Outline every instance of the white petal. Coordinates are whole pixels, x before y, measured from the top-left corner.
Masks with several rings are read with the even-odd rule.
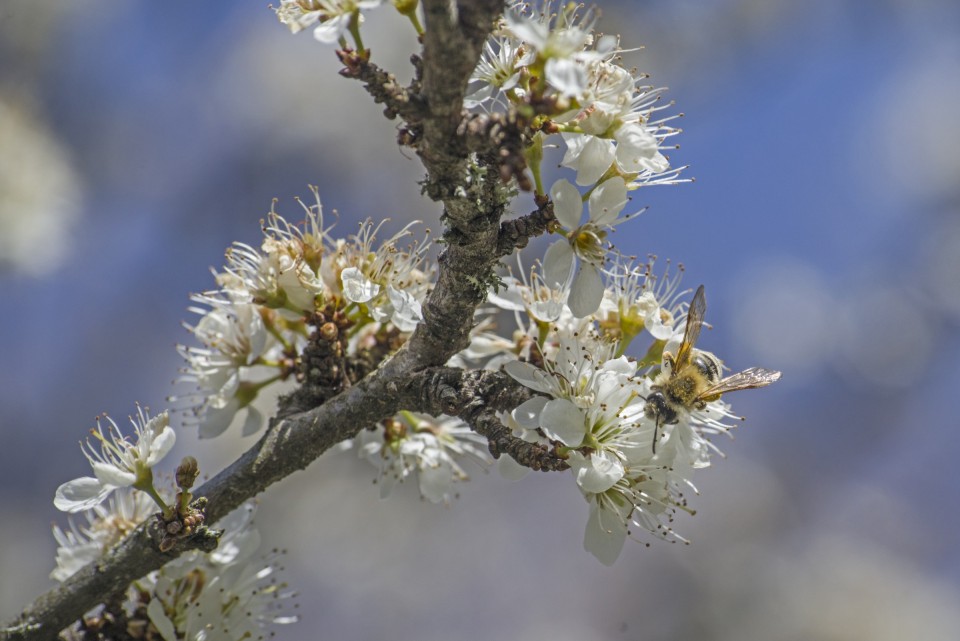
[[[398,329],[403,332],[409,332],[414,330],[419,321],[423,320],[421,304],[413,295],[405,291],[396,289],[392,285],[388,285],[387,291],[389,299],[394,309],[390,319]]]
[[[526,307],[520,290],[521,284],[515,277],[510,276],[506,276],[501,279],[505,286],[495,290],[491,287],[488,292],[486,301],[502,309],[513,311],[523,311]]]
[[[580,409],[570,401],[566,399],[553,399],[546,404],[540,414],[540,426],[546,436],[571,447],[577,447],[582,444],[586,429],[583,415]]]
[[[658,152],[652,157],[643,161],[642,163],[646,169],[652,172],[657,173],[665,172],[670,166],[669,161],[663,154]]]
[[[440,464],[440,465],[424,467],[420,469],[418,473],[419,479],[419,488],[422,496],[433,503],[441,503],[450,490],[450,487],[453,481],[453,471],[451,466],[447,464]]]
[[[616,159],[621,168],[625,171],[634,173],[646,170],[658,173],[669,169],[669,162],[658,150],[659,142],[654,135],[641,125],[635,123],[622,126],[614,135],[617,142]]]
[[[95,475],[102,485],[109,487],[112,489],[129,486],[136,482],[136,476],[133,472],[123,469],[111,464],[95,462],[91,464]]]
[[[554,204],[554,213],[558,221],[567,229],[574,229],[579,225],[583,209],[583,203],[582,196],[577,188],[567,180],[562,179],[555,182],[550,189],[550,197]]]
[[[351,18],[351,14],[344,14],[322,22],[316,27],[313,33],[315,39],[324,44],[336,44],[341,36],[345,33]]]
[[[578,158],[576,183],[580,185],[592,185],[609,169],[615,158],[615,146],[613,141],[589,136]]]
[[[622,177],[616,176],[601,183],[591,194],[589,201],[589,219],[599,225],[607,225],[612,224],[627,203],[627,190],[626,185]]]
[[[510,361],[504,365],[504,370],[513,378],[523,385],[540,392],[549,393],[552,387],[549,383],[548,375],[542,370],[528,363],[517,361]]]
[[[561,165],[567,167],[575,169],[578,165],[580,156],[587,142],[588,136],[581,134],[574,134],[562,133],[561,136],[567,147],[564,157],[561,161]],[[572,112],[573,116],[578,112]]]
[[[216,437],[225,431],[231,423],[239,408],[239,402],[236,398],[232,398],[222,407],[213,407],[208,405],[203,416],[203,421],[200,425],[198,435],[200,439],[204,439]]]
[[[560,239],[548,247],[543,260],[543,278],[548,287],[552,289],[561,290],[567,288],[575,262],[575,254],[566,239]]]
[[[166,614],[161,599],[153,598],[147,606],[147,613],[151,622],[157,629],[164,641],[178,641],[178,637],[173,623]]]
[[[584,539],[584,548],[592,554],[603,564],[609,566],[615,562],[623,547],[627,532],[626,526],[614,513],[602,511],[598,507],[596,502],[591,502],[590,515],[586,528]]]
[[[568,306],[575,317],[583,318],[597,311],[603,298],[604,288],[599,269],[594,265],[582,262],[581,267],[572,284],[568,301]]]
[[[484,84],[479,86],[476,90],[464,97],[463,104],[466,109],[471,109],[482,104],[490,99],[494,92],[494,87],[488,84]]]
[[[595,136],[601,136],[606,133],[613,123],[617,115],[600,109],[596,109],[580,121],[581,129],[586,133]]]
[[[154,437],[162,432],[169,424],[169,413],[164,411],[149,419],[144,426],[143,432],[149,433],[151,437]]]
[[[504,14],[508,29],[519,39],[529,44],[538,49],[545,45],[549,34],[549,27],[541,22],[523,16],[513,11],[507,11]]]
[[[605,492],[624,476],[624,468],[621,462],[615,457],[605,452],[593,452],[589,457],[580,456],[576,458],[571,456],[570,463],[575,475],[578,484],[584,492],[597,494]]]
[[[164,457],[175,445],[176,435],[173,429],[168,424],[153,440],[150,444],[149,453],[145,463],[147,466],[152,467]]]
[[[545,75],[548,83],[564,97],[575,97],[583,93],[587,84],[587,76],[585,67],[570,59],[564,59],[550,58],[545,65]]]
[[[521,465],[517,462],[508,454],[502,454],[498,461],[498,468],[501,475],[505,479],[513,481],[522,479],[530,472],[530,468]]]
[[[241,435],[244,437],[252,435],[259,431],[263,423],[263,414],[252,405],[246,405],[247,414],[242,427]]]
[[[529,430],[536,430],[540,425],[540,415],[548,401],[548,399],[542,396],[535,396],[521,404],[511,412],[511,416],[521,428]]]
[[[631,376],[635,374],[638,366],[636,361],[631,361],[627,356],[621,356],[621,357],[605,361],[602,365],[602,369],[605,371]]]
[[[73,513],[93,508],[104,500],[113,488],[105,488],[98,479],[90,477],[82,477],[60,485],[55,493],[54,504],[59,510]]]
[[[645,314],[645,322],[644,327],[653,337],[659,340],[668,340],[673,334],[672,322],[664,323],[660,308],[656,307]]]
[[[350,267],[343,270],[341,274],[342,289],[345,297],[352,302],[364,303],[370,300],[379,293],[380,286],[367,278],[355,267]]]
[[[548,300],[534,302],[530,305],[529,310],[530,315],[536,320],[549,323],[554,322],[559,319],[563,312],[564,306],[562,301],[551,298]]]

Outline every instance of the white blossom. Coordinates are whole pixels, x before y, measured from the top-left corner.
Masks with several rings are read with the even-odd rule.
[[[671,274],[669,261],[662,275],[656,275],[654,270],[656,257],[651,256],[645,264],[635,264],[633,260],[618,254],[606,274],[609,284],[599,311],[605,325],[616,325],[618,338],[626,345],[645,329],[654,339],[664,341],[677,334],[677,326],[685,317],[688,305],[681,298],[690,291],[679,289],[683,272],[682,266]]]
[[[135,428],[136,440],[132,442],[122,435],[116,423],[107,416],[103,416],[109,424],[106,435],[98,417],[96,429],[90,432],[101,443],[98,451],[87,441],[83,449],[96,477],[82,477],[63,484],[57,489],[54,504],[60,510],[74,512],[90,509],[101,503],[111,492],[119,488],[131,486],[143,488],[152,487],[152,468],[172,449],[175,442],[175,433],[169,425],[169,417],[166,410],[151,419],[147,410],[138,406],[137,416],[130,419]]]
[[[346,33],[353,19],[361,20],[360,11],[378,7],[383,0],[281,0],[280,6],[275,9],[278,19],[294,33],[316,24],[313,34],[316,40],[325,44],[337,44]]]
[[[388,497],[396,485],[412,475],[416,476],[421,496],[434,503],[449,502],[452,495],[452,484],[469,478],[459,461],[468,458],[483,466],[489,465],[491,458],[485,447],[485,439],[474,432],[459,419],[441,416],[437,418],[405,411],[396,418],[383,422],[374,429],[361,431],[354,444],[359,455],[375,465],[379,469],[378,478],[381,499]]]
[[[141,583],[150,584],[150,598],[146,613],[165,641],[231,641],[235,639],[262,639],[273,634],[271,626],[296,622],[298,617],[289,612],[290,602],[297,594],[276,578],[282,569],[278,563],[281,554],[275,552],[262,559],[257,559],[254,555],[260,543],[260,534],[252,524],[253,506],[246,503],[216,524],[224,533],[217,550],[209,554],[190,552],[165,566]]]
[[[60,581],[64,581],[85,565],[102,557],[104,553],[158,509],[156,503],[145,493],[126,487],[112,493],[106,503],[96,505],[83,512],[88,524],[79,527],[70,517],[68,530],[54,526],[53,534],[58,546],[56,556],[56,568],[50,573],[50,578]]]
[[[332,295],[338,295],[350,302],[363,306],[374,320],[381,323],[392,322],[400,331],[411,332],[422,319],[421,303],[426,298],[433,269],[425,261],[430,242],[414,243],[404,250],[398,247],[400,240],[411,235],[410,229],[416,222],[409,224],[375,248],[373,243],[385,220],[375,226],[368,220],[360,225],[359,232],[348,240],[338,240],[322,264],[322,277]]]
[[[547,283],[555,288],[568,291],[567,305],[576,317],[584,317],[594,313],[600,307],[604,290],[601,274],[607,251],[605,241],[608,231],[625,219],[618,217],[627,202],[626,186],[622,178],[613,177],[598,185],[589,195],[589,219],[581,224],[583,205],[579,190],[569,182],[562,179],[555,182],[550,191],[556,217],[564,229],[564,238],[556,241],[548,248],[543,261],[544,277]]]

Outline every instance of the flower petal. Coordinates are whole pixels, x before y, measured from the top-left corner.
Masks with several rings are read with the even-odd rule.
[[[387,292],[394,311],[391,316],[391,320],[396,327],[403,332],[410,332],[414,330],[419,321],[423,320],[421,303],[411,294],[405,291],[394,288],[392,285],[388,285]]]
[[[263,423],[264,418],[261,412],[258,410],[251,404],[246,406],[247,414],[242,427],[241,436],[246,437],[252,435],[259,431]]]
[[[176,632],[174,624],[167,615],[164,609],[162,601],[157,598],[153,598],[147,606],[147,613],[151,623],[156,627],[161,637],[166,641],[177,641],[179,638]]]
[[[546,436],[571,447],[577,447],[581,445],[586,431],[583,414],[577,406],[567,399],[551,399],[544,407],[540,414],[540,426]]]
[[[529,430],[536,430],[540,425],[540,415],[543,410],[544,406],[548,403],[548,399],[542,396],[535,396],[521,404],[511,412],[511,416],[521,428]]]
[[[615,158],[615,146],[613,141],[590,136],[585,143],[576,163],[577,176],[576,181],[578,185],[592,185],[609,169]]]
[[[449,492],[453,479],[453,470],[450,465],[442,463],[434,466],[426,466],[418,470],[419,486],[420,492],[422,496],[433,503],[441,503]]]
[[[112,464],[97,462],[93,462],[92,467],[95,475],[100,483],[112,489],[133,485],[136,481],[136,474],[129,470],[120,468]]]
[[[239,401],[234,397],[221,407],[215,407],[208,405],[203,415],[203,421],[199,426],[198,437],[201,439],[213,438],[221,434],[229,427],[239,408]]]
[[[112,488],[106,488],[98,479],[90,477],[82,477],[60,485],[56,491],[54,504],[59,510],[73,513],[93,508],[101,503],[112,490]]]
[[[553,202],[556,219],[567,229],[573,229],[579,225],[583,209],[583,202],[581,193],[574,185],[564,178],[555,182],[550,189],[550,197]]]
[[[344,296],[352,302],[360,303],[364,303],[370,300],[379,293],[380,286],[372,281],[362,274],[358,268],[354,267],[348,267],[341,272],[341,279]]]
[[[523,385],[537,391],[546,393],[550,392],[552,388],[549,384],[548,376],[546,372],[530,364],[519,361],[510,361],[503,366],[507,374]]]
[[[602,182],[591,194],[589,200],[589,215],[591,220],[598,225],[611,225],[627,203],[627,191],[626,184],[622,177],[616,176]]]
[[[568,285],[572,271],[575,265],[575,254],[566,239],[560,239],[549,246],[544,256],[543,267],[543,274],[544,282],[552,289],[560,290],[565,289]]]
[[[600,509],[596,501],[592,501],[590,509],[590,516],[586,527],[584,539],[584,548],[592,554],[603,564],[609,566],[615,562],[623,547],[627,532],[626,526],[616,513]]]
[[[154,438],[150,444],[148,457],[145,462],[147,466],[152,467],[162,459],[175,445],[176,435],[173,429],[167,424],[160,433]]]
[[[577,96],[585,90],[587,82],[586,68],[572,59],[565,59],[549,58],[545,66],[545,76],[548,83],[564,97],[572,97]]]
[[[501,475],[505,479],[513,481],[522,479],[530,472],[530,468],[523,466],[518,463],[508,454],[503,454],[498,461],[498,468]]]
[[[578,484],[584,492],[597,494],[605,492],[624,476],[624,465],[607,451],[597,451],[588,456],[579,455],[575,457],[571,454],[570,463]]]
[[[583,263],[572,284],[568,301],[568,306],[575,317],[583,318],[597,311],[603,299],[604,288],[599,269],[594,265],[587,263]]]

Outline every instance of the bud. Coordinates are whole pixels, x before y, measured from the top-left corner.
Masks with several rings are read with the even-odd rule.
[[[332,322],[325,322],[320,328],[320,335],[324,340],[332,342],[337,339],[339,332],[337,325]]]
[[[182,460],[176,471],[176,480],[177,486],[184,490],[189,490],[193,485],[199,474],[199,467],[198,462],[193,456],[185,456]]]

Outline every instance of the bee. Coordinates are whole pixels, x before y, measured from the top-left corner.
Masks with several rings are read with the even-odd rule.
[[[644,408],[644,415],[655,422],[653,441],[653,451],[655,455],[661,425],[677,424],[681,413],[704,408],[707,403],[718,399],[723,393],[745,389],[764,387],[780,379],[781,372],[758,367],[752,367],[727,377],[721,378],[722,363],[712,354],[694,348],[704,321],[706,306],[703,284],[697,290],[690,305],[684,335],[676,355],[664,351],[663,356],[664,367],[654,380]]]

